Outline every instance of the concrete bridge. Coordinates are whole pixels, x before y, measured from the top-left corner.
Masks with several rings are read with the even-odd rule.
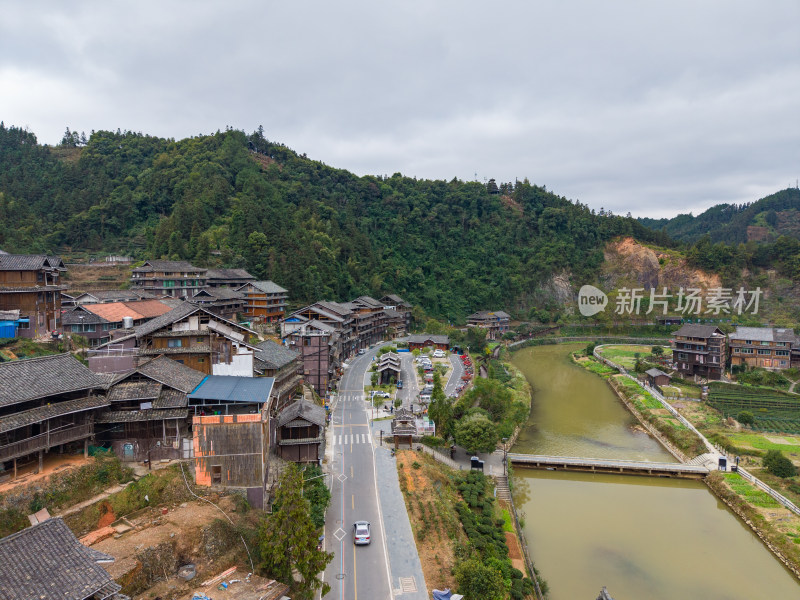
[[[700,464],[663,463],[655,462],[569,457],[534,455],[514,453],[507,453],[508,462],[517,467],[553,470],[574,471],[600,473],[638,475],[671,478],[682,478],[701,479],[708,475],[710,471],[708,467]]]

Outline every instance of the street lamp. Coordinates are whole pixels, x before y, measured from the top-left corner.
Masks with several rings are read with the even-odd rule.
[[[504,456],[503,457],[504,476],[507,476],[507,445],[508,438],[504,437],[502,439]]]

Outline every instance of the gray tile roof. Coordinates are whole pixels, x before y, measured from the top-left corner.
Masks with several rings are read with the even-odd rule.
[[[237,402],[262,404],[268,400],[274,384],[274,377],[251,377],[210,375],[188,396],[191,401],[200,401],[204,400]]]
[[[4,320],[15,321],[20,318],[20,309],[15,309],[13,310],[0,310],[0,321]]]
[[[78,307],[62,314],[62,324],[67,325],[96,324],[101,324],[108,323],[108,321],[96,314]]]
[[[96,423],[119,423],[149,421],[173,419],[187,419],[189,411],[187,408],[177,408],[175,409],[152,409],[144,410],[110,411],[98,414],[96,418]]]
[[[191,300],[200,299],[206,294],[211,299],[223,300],[234,299],[244,299],[245,297],[244,293],[225,287],[219,287],[215,288],[205,288],[196,292]]]
[[[174,389],[166,388],[161,391],[160,396],[153,401],[153,408],[157,409],[180,408],[188,406],[188,399],[186,393]]]
[[[255,288],[265,293],[272,294],[279,294],[288,293],[288,290],[285,289],[271,281],[250,281],[247,285],[251,285]],[[243,288],[239,288],[240,290]]]
[[[109,598],[121,589],[98,562],[113,562],[113,557],[87,547],[80,543],[60,517],[54,517],[19,532],[0,539],[0,599],[5,600],[83,600],[87,598]]]
[[[5,254],[0,256],[0,271],[24,271],[46,269],[54,269],[62,271],[66,270],[60,258],[56,257],[49,257],[45,255],[21,255]]]
[[[108,395],[109,402],[115,402],[139,400],[153,400],[159,397],[162,387],[161,383],[151,380],[142,380],[138,381],[124,381],[111,386]]]
[[[279,413],[278,420],[278,426],[281,427],[297,419],[301,419],[317,425],[321,427],[325,425],[326,418],[325,409],[322,407],[306,400],[301,399],[287,406]]]
[[[408,338],[409,343],[424,343],[429,341],[435,344],[449,344],[449,337],[446,335],[434,335],[420,334],[418,335],[413,335]]]
[[[186,302],[184,302],[168,312],[133,328],[137,338],[143,337],[164,327],[180,320],[202,309],[196,305]]]
[[[353,310],[347,306],[347,303],[340,303],[328,301],[318,301],[311,307],[317,306],[338,315],[342,317],[349,315]]]
[[[208,271],[205,268],[195,267],[186,261],[147,260],[142,267],[139,267],[132,270],[134,272],[150,272],[154,271],[165,272],[197,272],[204,273]]]
[[[379,301],[369,296],[364,295],[360,296],[354,300],[372,308],[382,308],[383,304]]]
[[[163,384],[185,393],[191,392],[206,378],[206,374],[186,366],[164,356],[155,358],[139,366],[135,371]]]
[[[104,395],[100,395],[53,403],[5,416],[0,418],[0,433],[12,430],[36,423],[40,423],[56,417],[108,406],[109,402]]]
[[[0,363],[0,407],[27,401],[70,392],[106,388],[108,383],[106,378],[92,372],[72,355],[69,353]]]
[[[96,290],[94,291],[85,291],[74,298],[79,301],[85,300],[89,297],[93,298],[102,302],[112,300],[119,301],[143,299],[154,299],[156,296],[148,292],[137,290]],[[87,296],[87,298],[82,297]]]
[[[692,324],[685,324],[672,335],[685,337],[706,338],[712,337],[716,333],[720,335],[723,335],[717,326],[712,325]]]
[[[222,269],[208,269],[206,272],[206,277],[210,280],[220,279],[227,280],[231,279],[252,280],[256,279],[244,269]]]
[[[660,370],[655,368],[652,368],[644,372],[652,377],[665,376],[663,375],[669,376],[668,374]]]
[[[287,365],[300,356],[300,354],[283,345],[270,340],[258,343],[254,358],[264,363],[266,369],[280,369]]]
[[[383,311],[387,318],[394,319],[398,319],[405,318],[403,314],[393,309],[384,309]]]
[[[509,319],[510,315],[503,311],[479,311],[467,317],[468,320],[490,320]]]
[[[728,337],[733,340],[743,340],[775,342],[788,342],[796,344],[800,343],[800,338],[796,335],[792,329],[778,328],[750,327],[737,327],[735,332],[728,334]]]

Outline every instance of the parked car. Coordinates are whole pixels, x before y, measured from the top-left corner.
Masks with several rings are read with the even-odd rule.
[[[381,391],[377,391],[376,393],[375,391],[375,396],[385,398],[390,398],[391,396],[391,394],[387,392]]]
[[[423,402],[430,402],[431,398],[431,394],[429,393],[421,393],[420,396],[420,401]]]
[[[365,353],[365,348],[364,350],[363,348],[358,350],[358,355],[364,355]]]
[[[354,544],[357,545],[369,545],[371,540],[370,531],[370,523],[365,521],[356,521],[353,526]]]
[[[396,386],[398,389],[402,389],[403,388],[403,384],[402,380],[398,380]]]
[[[438,349],[433,352],[433,357],[437,358],[441,358],[445,357],[445,352],[439,349]]]

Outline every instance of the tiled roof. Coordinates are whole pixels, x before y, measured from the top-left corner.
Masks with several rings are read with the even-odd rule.
[[[275,294],[288,293],[288,290],[285,289],[271,281],[252,281],[245,285],[250,285],[264,293]],[[239,288],[240,290],[243,288]]]
[[[173,309],[169,306],[157,300],[136,300],[138,301],[115,302],[91,304],[87,303],[81,305],[82,308],[105,319],[108,322],[120,322],[127,316],[137,320],[156,317],[168,312]]]
[[[709,338],[716,334],[722,335],[722,334],[718,327],[713,325],[691,324],[684,324],[679,330],[674,333],[675,336],[702,338]]]
[[[60,258],[56,257],[49,257],[45,255],[21,255],[5,254],[0,256],[0,271],[24,271],[46,269],[54,269],[62,271],[66,270]]]
[[[321,307],[326,310],[330,311],[341,316],[346,316],[353,311],[345,305],[348,303],[340,303],[328,301],[318,301],[311,307],[316,306]]]
[[[185,302],[175,308],[153,319],[134,328],[137,339],[156,331],[161,328],[178,321],[202,309],[194,304]]]
[[[112,300],[117,301],[134,301],[140,299],[153,299],[155,296],[151,293],[139,290],[96,290],[94,291],[86,291],[76,296],[76,300],[81,300],[83,296],[91,297],[97,300],[104,301]]]
[[[188,399],[186,393],[178,390],[168,388],[164,388],[158,398],[153,401],[153,408],[156,409],[180,408],[188,406]]]
[[[401,313],[393,309],[384,309],[383,311],[386,316],[387,317],[391,319],[400,319],[404,317],[405,316]]]
[[[211,298],[219,300],[240,299],[244,299],[245,295],[244,293],[224,287],[219,287],[215,288],[207,288],[197,291],[191,300],[200,300],[199,296],[206,295]]]
[[[0,310],[0,321],[6,320],[11,321],[17,321],[20,317],[20,309],[15,309],[13,310]]]
[[[165,409],[161,410],[157,409],[118,411],[110,411],[98,414],[96,418],[96,423],[118,423],[131,422],[150,421],[172,419],[184,419],[188,418],[188,409],[184,408],[178,408],[176,409]]]
[[[408,338],[409,343],[424,343],[429,341],[435,344],[449,344],[449,337],[446,335],[433,335],[421,334],[419,335],[413,335]]]
[[[796,335],[792,329],[781,328],[737,327],[736,332],[728,334],[729,339],[740,340],[787,342],[796,344],[800,343],[800,338]]]
[[[91,396],[62,402],[58,402],[16,413],[0,418],[0,433],[27,426],[31,424],[38,423],[60,416],[107,406],[109,402],[106,397],[102,396]]]
[[[116,402],[138,400],[153,400],[159,397],[161,392],[162,384],[152,380],[141,380],[137,381],[124,381],[111,386],[108,395],[109,401]]]
[[[409,307],[412,306],[397,295],[393,294],[389,294],[380,299],[386,304],[394,304],[400,306],[405,306]],[[390,302],[386,302],[387,299]]]
[[[60,517],[54,517],[19,532],[0,539],[0,596],[4,600],[83,600],[87,598],[109,598],[122,588],[118,585],[98,562],[113,562],[113,557],[87,547],[80,543]]]
[[[363,295],[365,296],[360,296],[354,300],[362,303],[370,307],[375,308],[382,308],[383,304],[377,300],[369,296]]]
[[[208,269],[206,273],[207,280],[224,279],[231,279],[251,280],[256,279],[244,269]]]
[[[134,272],[150,272],[154,271],[165,272],[197,272],[204,273],[208,270],[204,268],[195,267],[186,261],[147,260],[142,267],[139,267],[132,270]]]
[[[108,321],[96,314],[82,309],[82,308],[77,307],[62,314],[62,325],[85,324],[99,324],[108,323]]]
[[[0,363],[0,407],[36,399],[75,391],[107,388],[107,379],[92,372],[70,353]]]
[[[203,400],[254,403],[262,404],[269,399],[275,379],[271,377],[254,377],[210,375],[188,396],[191,401],[198,401]]]
[[[139,366],[136,371],[156,381],[185,393],[191,392],[205,379],[206,375],[201,372],[186,366],[166,357],[157,357]]]
[[[668,374],[660,370],[655,368],[652,368],[644,372],[647,373],[645,374],[652,376],[650,377],[655,377],[667,375],[668,377]]]
[[[266,369],[280,369],[299,357],[300,354],[283,345],[270,340],[258,343],[254,358],[264,363]]]
[[[302,419],[321,427],[325,425],[326,415],[324,408],[308,401],[301,399],[287,406],[279,413],[278,420],[278,426],[281,427],[297,419]]]
[[[507,319],[511,318],[509,314],[503,311],[479,311],[467,317],[468,320],[488,320]]]

